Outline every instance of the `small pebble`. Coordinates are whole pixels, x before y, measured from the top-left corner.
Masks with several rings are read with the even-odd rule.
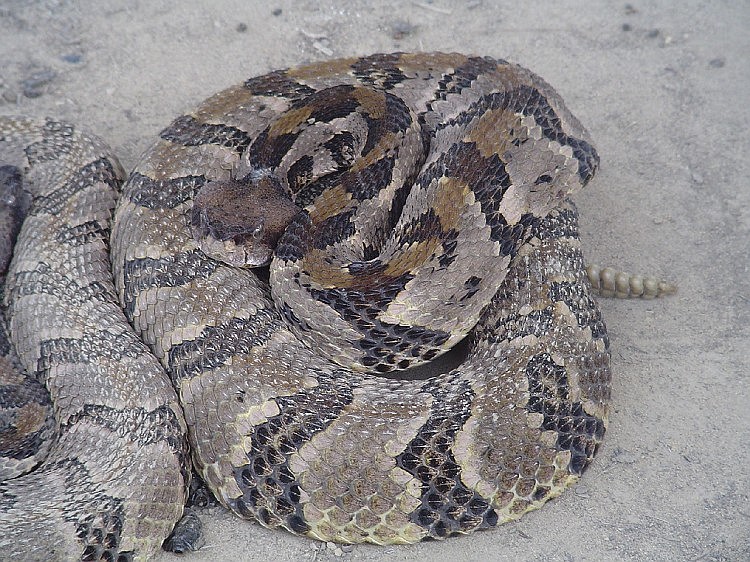
[[[238,23],[236,27],[236,31],[240,33],[243,33],[247,31],[247,25],[244,23]]]
[[[29,98],[35,98],[41,96],[45,91],[45,87],[56,77],[56,73],[51,70],[42,70],[34,73],[30,76],[21,82],[22,90],[24,95]]]
[[[282,10],[281,8],[277,8],[272,11],[272,15],[275,16],[279,16],[282,14]]]
[[[718,57],[709,61],[709,66],[713,68],[721,68],[725,66],[725,59],[722,57]]]
[[[627,32],[632,30],[632,26],[630,24],[626,23],[623,23],[621,27],[622,31]]]
[[[61,59],[66,62],[73,64],[76,64],[81,62],[83,58],[81,54],[75,53],[71,53],[62,56]]]
[[[192,509],[188,509],[183,516],[177,523],[174,529],[164,544],[164,550],[178,554],[183,554],[187,552],[192,552],[200,550],[206,543],[203,533],[203,525],[200,519]]]
[[[327,549],[332,552],[332,553],[335,557],[339,557],[343,556],[343,552],[341,548],[336,544],[330,541],[326,543],[326,545]]]

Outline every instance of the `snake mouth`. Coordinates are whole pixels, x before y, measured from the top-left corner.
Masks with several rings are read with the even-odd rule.
[[[260,246],[256,244],[246,244],[243,236],[232,237],[223,240],[213,236],[208,232],[210,228],[203,229],[205,222],[201,223],[193,232],[193,236],[202,252],[209,257],[234,267],[244,267],[253,268],[267,266],[271,261],[273,250],[266,246]]]

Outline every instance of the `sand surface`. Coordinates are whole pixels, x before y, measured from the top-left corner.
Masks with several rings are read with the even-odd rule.
[[[748,389],[750,317],[750,94],[750,6],[747,2],[667,1],[607,2],[380,1],[143,1],[0,0],[0,112],[55,116],[84,124],[113,144],[127,169],[170,120],[216,90],[273,69],[326,58],[398,50],[449,50],[507,58],[534,69],[554,85],[593,135],[603,163],[599,175],[577,199],[582,216],[582,239],[589,260],[677,280],[681,290],[674,298],[644,302],[604,301],[601,305],[610,331],[614,372],[613,409],[605,445],[577,487],[519,522],[475,535],[405,547],[335,547],[235,519],[219,507],[203,515],[208,545],[183,560],[318,560],[341,557],[357,560],[750,560],[750,435]],[[173,554],[161,554],[161,562],[178,560]]]

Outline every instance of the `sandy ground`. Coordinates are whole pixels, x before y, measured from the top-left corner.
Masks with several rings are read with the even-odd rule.
[[[597,179],[577,199],[582,213],[584,246],[591,260],[664,276],[680,284],[677,297],[651,302],[603,301],[602,307],[610,330],[615,377],[610,428],[598,458],[575,489],[518,522],[476,535],[404,547],[334,547],[237,520],[219,508],[203,514],[208,545],[185,560],[310,560],[343,557],[353,560],[750,560],[750,443],[748,403],[750,176],[748,130],[750,110],[749,4],[745,2],[664,1],[598,2],[383,1],[379,2],[254,1],[178,2],[27,0],[0,0],[0,112],[51,115],[82,123],[113,143],[128,169],[161,128],[174,117],[218,89],[272,69],[325,58],[392,50],[453,50],[508,58],[536,70],[558,89],[595,138],[603,163]],[[162,554],[162,562],[177,560],[174,555]]]

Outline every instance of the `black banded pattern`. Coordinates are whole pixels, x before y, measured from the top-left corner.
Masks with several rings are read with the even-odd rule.
[[[503,61],[457,55],[390,54],[321,63],[255,78],[214,98],[227,108],[227,95],[260,118],[241,127],[257,133],[244,137],[222,122],[211,101],[167,128],[151,154],[126,185],[113,240],[129,240],[128,223],[140,224],[156,210],[169,209],[176,223],[164,226],[164,243],[149,235],[140,246],[122,251],[123,277],[116,277],[131,316],[180,386],[199,469],[223,503],[241,516],[325,540],[390,543],[469,532],[515,518],[556,495],[580,475],[602,437],[607,402],[606,333],[581,275],[575,210],[565,199],[589,180],[599,161],[583,130],[550,87],[526,71]],[[237,158],[236,169],[214,179],[213,188],[271,177],[301,209],[281,233],[270,269],[272,307],[262,278],[201,257],[184,225],[192,192],[210,184],[194,165],[185,176],[164,166],[158,156],[209,143],[228,149],[225,158]],[[441,353],[469,334],[468,360],[457,371],[423,382],[351,374],[341,367],[373,373],[410,368]],[[545,349],[580,351],[561,366],[542,362]],[[506,428],[519,442],[510,447],[492,413],[513,411]],[[396,431],[390,442],[371,434],[381,424]],[[537,292],[522,284],[532,277],[546,284]],[[507,387],[502,365],[521,382]],[[174,308],[176,315],[160,321],[160,307]],[[230,397],[219,413],[213,396]],[[567,325],[564,343],[551,341]],[[151,180],[152,168],[170,180]]]
[[[24,155],[0,176],[7,190],[29,180],[35,191],[3,294],[14,345],[27,372],[47,382],[60,431],[51,455],[32,474],[0,484],[0,548],[12,557],[46,559],[55,551],[73,559],[143,559],[153,553],[181,514],[191,461],[220,502],[239,516],[325,541],[397,544],[474,532],[517,518],[554,497],[578,479],[594,455],[606,428],[610,382],[607,333],[584,273],[575,210],[568,198],[594,175],[599,160],[586,132],[551,87],[532,73],[506,61],[455,54],[394,53],[322,62],[256,77],[216,95],[165,128],[125,183],[112,216],[122,171],[102,143],[67,124],[0,118],[0,150]],[[272,218],[283,223],[269,268],[252,272],[222,258],[247,246]],[[265,209],[259,224],[205,246],[192,229],[216,199],[225,203],[222,228],[206,228],[207,236],[238,232],[234,214],[248,215],[246,204]],[[462,342],[466,357],[455,369],[436,375],[381,373],[410,369]],[[22,402],[0,386],[0,404]],[[248,196],[223,201],[229,188]],[[278,197],[290,215],[278,220]],[[265,186],[264,199],[252,199],[258,185]],[[0,352],[12,352],[0,337]]]
[[[32,378],[15,389],[45,382],[50,393],[31,400],[11,423],[55,435],[56,441],[31,473],[0,483],[0,550],[5,558],[26,559],[136,560],[155,550],[180,516],[190,475],[183,417],[169,379],[127,323],[114,290],[108,253],[111,219],[123,172],[104,143],[69,124],[0,117],[0,156],[23,154],[25,159],[12,163],[25,170],[24,187],[31,191],[32,203],[20,232],[4,290],[4,306],[18,362]],[[8,390],[0,372],[0,406],[6,407],[20,395]],[[56,420],[46,429],[33,420],[44,420],[44,407],[49,399]]]

